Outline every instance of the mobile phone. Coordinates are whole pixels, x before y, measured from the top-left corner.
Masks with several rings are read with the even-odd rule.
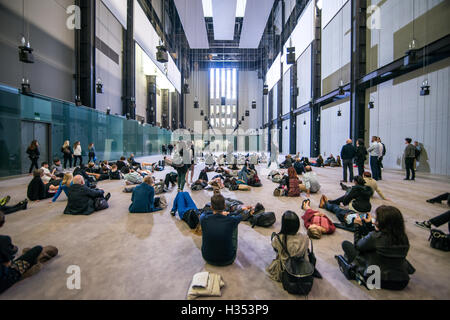
[[[367,214],[360,214],[360,218],[363,219],[367,219]]]

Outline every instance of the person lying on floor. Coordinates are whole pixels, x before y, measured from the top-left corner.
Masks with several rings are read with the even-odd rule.
[[[66,173],[63,178],[60,184],[57,189],[57,190],[52,199],[51,201],[50,199],[50,203],[55,202],[59,197],[64,190],[64,192],[68,197],[68,191],[69,187],[73,185],[73,177],[72,173]]]
[[[38,201],[52,197],[52,193],[48,192],[48,189],[50,185],[46,186],[43,182],[41,178],[42,178],[44,174],[42,169],[35,169],[33,172],[33,178],[30,182],[27,188],[27,196],[29,200],[34,201]]]
[[[101,173],[101,172],[100,168],[96,169],[95,167],[95,163],[93,162],[89,162],[88,165],[87,169],[85,171],[86,175],[91,176],[92,176],[98,181],[108,180],[109,178],[109,174],[107,173]]]
[[[300,158],[296,158],[295,162],[293,166],[297,174],[297,175],[301,175],[306,172],[304,167],[303,163],[302,163]]]
[[[292,211],[286,211],[282,217],[280,233],[272,233],[271,242],[273,248],[276,253],[276,257],[266,269],[269,277],[274,281],[281,282],[283,270],[289,255],[292,257],[302,257],[306,258],[309,246],[309,240],[307,236],[299,232],[300,228],[300,220],[297,214]],[[283,248],[284,246],[288,251],[287,253]]]
[[[308,230],[307,233],[310,239],[320,239],[323,234],[333,234],[336,228],[332,221],[324,214],[318,211],[311,209],[310,204],[310,199],[305,199],[302,204],[302,208],[305,212],[302,218],[304,221],[305,228]]]
[[[5,198],[0,199],[0,212],[4,214],[5,215],[11,214],[18,211],[27,209],[28,200],[26,199],[20,202],[13,206],[7,206],[10,200],[10,196],[3,197]]]
[[[347,190],[345,195],[334,200],[330,200],[329,203],[339,205],[342,203],[344,206],[348,205],[351,210],[363,213],[367,213],[371,211],[371,206],[370,199],[373,195],[373,191],[371,187],[367,186],[365,180],[360,176],[356,176],[354,179],[354,186]]]
[[[148,213],[162,210],[162,208],[155,207],[155,196],[154,181],[151,176],[148,176],[143,179],[143,183],[135,187],[132,196],[131,203],[129,207],[129,213]]]
[[[202,255],[205,261],[209,264],[217,266],[224,266],[231,265],[234,261],[236,257],[238,244],[238,225],[242,219],[241,215],[231,215],[225,211],[225,199],[217,189],[211,199],[211,206],[212,212],[204,212],[200,217],[200,221],[202,233]]]
[[[388,200],[389,201],[391,199],[386,198],[378,186],[377,181],[372,178],[371,173],[366,171],[366,172],[363,173],[363,178],[365,182],[365,185],[370,187],[373,190],[372,197],[376,191],[380,197],[384,200]],[[342,183],[340,183],[341,187],[344,191],[349,191],[351,188]]]
[[[178,211],[179,218],[187,223],[191,229],[195,229],[197,227],[199,219],[199,211],[196,205],[188,192],[178,192],[174,200],[173,205],[171,212],[170,212],[172,216],[175,216]]]
[[[0,235],[0,294],[5,291],[16,283],[39,272],[42,269],[43,263],[47,262],[58,254],[58,248],[51,246],[47,246],[43,248],[42,246],[36,246],[30,249],[27,248],[23,249],[22,255],[18,258],[14,259],[18,251],[18,247],[12,244],[11,238],[8,236]],[[4,226],[5,220],[4,215],[0,211],[0,227]]]
[[[109,193],[104,196],[104,190],[98,189],[93,189],[86,186],[84,178],[80,175],[76,175],[73,179],[73,183],[68,189],[67,196],[68,194],[68,199],[64,214],[75,215],[89,215],[96,211],[104,209],[96,206],[96,199],[99,198],[108,201],[112,195]]]
[[[238,179],[242,180],[246,184],[248,184],[248,176],[250,175],[250,171],[248,167],[248,162],[246,161],[243,167],[238,174]]]
[[[401,213],[397,208],[390,206],[381,206],[376,209],[376,215],[375,230],[366,234],[361,220],[358,216],[354,221],[355,227],[354,242],[344,241],[342,246],[347,262],[356,266],[356,271],[367,279],[374,271],[368,271],[369,266],[378,266],[381,270],[381,289],[402,290],[409,284],[409,274],[414,273],[414,269],[406,259],[410,247],[408,237],[405,231],[404,219]]]
[[[126,185],[135,185],[140,184],[143,182],[143,178],[141,175],[141,174],[134,170],[127,167],[124,167],[122,172],[124,176],[124,178]]]
[[[372,221],[372,217],[369,213],[365,213],[357,212],[351,209],[341,208],[339,205],[330,203],[325,195],[323,195],[320,200],[319,208],[325,209],[330,212],[334,213],[338,219],[342,224],[335,224],[336,227],[352,232],[355,232],[355,220],[360,219],[362,223],[361,227],[365,229],[367,234],[370,231],[375,230]]]

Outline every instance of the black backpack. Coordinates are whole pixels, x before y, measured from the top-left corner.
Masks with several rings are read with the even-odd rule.
[[[108,203],[106,199],[102,197],[97,197],[99,198],[95,198],[94,205],[94,210],[97,211],[103,210],[109,208],[109,207]]]
[[[267,228],[273,225],[276,221],[276,217],[274,213],[275,212],[264,212],[251,216],[248,220],[251,224],[253,229],[256,226],[264,227]]]
[[[432,229],[430,235],[429,239],[431,247],[439,250],[446,251],[446,252],[450,251],[450,235],[446,234],[443,232],[437,229]]]
[[[199,222],[199,215],[197,211],[192,209],[184,213],[182,220],[186,222],[189,226],[191,229],[195,229],[197,226]]]
[[[314,280],[315,266],[314,268],[315,261],[308,261],[303,257],[291,257],[285,245],[281,240],[277,233],[276,236],[281,245],[282,249],[288,254],[288,258],[283,266],[282,264],[282,274],[281,281],[284,289],[291,294],[308,295],[312,288]],[[309,252],[310,259],[314,256],[312,244],[311,240],[311,252]]]

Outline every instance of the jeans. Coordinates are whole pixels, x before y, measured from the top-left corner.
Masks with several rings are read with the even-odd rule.
[[[37,169],[39,169],[38,164],[38,158],[34,158],[30,159],[31,161],[31,165],[29,171],[29,173],[32,173],[34,166]]]
[[[364,167],[364,163],[357,163],[358,170],[358,174],[359,176],[363,176],[365,170]]]
[[[430,201],[435,202],[439,202],[439,203],[443,201],[447,200],[447,203],[450,207],[450,193],[445,193],[441,195],[434,198],[430,199]]]
[[[76,168],[77,164],[77,159],[79,159],[79,163],[81,167],[82,163],[82,156],[75,155],[74,158],[74,165]]]
[[[448,223],[449,233],[450,231],[450,211],[447,211],[447,212],[429,220],[430,223],[435,226],[438,227],[446,223]]]
[[[354,177],[353,168],[353,163],[352,159],[344,159],[343,162],[343,179],[346,183],[347,181],[347,167],[350,174],[350,180],[348,181],[352,182]]]
[[[410,180],[410,175],[412,172],[411,179],[413,180],[415,179],[415,175],[414,164],[415,158],[405,158],[405,163],[406,175],[406,179]]]
[[[372,174],[373,179],[377,181],[380,180],[380,172],[379,161],[377,156],[370,156],[370,163]]]
[[[347,214],[354,213],[353,211],[339,207],[339,206],[340,205],[327,203],[325,206],[325,209],[335,214],[339,221],[344,224],[347,225],[347,223],[345,219],[345,217]]]

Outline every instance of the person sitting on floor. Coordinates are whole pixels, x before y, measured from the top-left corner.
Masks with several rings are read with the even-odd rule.
[[[155,208],[155,198],[154,181],[151,176],[148,176],[143,179],[143,183],[135,187],[132,196],[131,203],[129,207],[129,213],[148,213],[158,211],[163,209],[161,208]]]
[[[299,232],[300,228],[300,220],[297,214],[292,211],[286,211],[282,217],[280,233],[273,233],[271,239],[272,246],[276,253],[276,257],[266,269],[269,276],[273,281],[281,282],[284,266],[289,256],[294,257],[306,257],[309,246],[309,240],[307,236]],[[285,248],[289,251],[287,252],[283,249]]]
[[[242,180],[246,184],[248,184],[248,175],[250,174],[250,170],[248,168],[248,161],[246,161],[243,167],[238,174],[238,179]]]
[[[300,190],[307,193],[307,197],[309,198],[311,193],[316,193],[320,190],[321,186],[317,178],[317,177],[316,173],[312,171],[312,167],[308,165],[305,168],[306,173],[302,176],[303,183],[299,185]]]
[[[36,246],[30,249],[28,248],[24,248],[20,257],[16,259],[14,259],[18,251],[18,247],[12,244],[10,236],[0,235],[0,294],[5,291],[16,283],[39,272],[42,268],[42,264],[50,260],[58,254],[58,248],[51,246],[47,246],[43,248],[42,246]],[[0,227],[4,226],[5,220],[4,215],[0,211]]]
[[[330,156],[326,159],[324,163],[324,167],[331,166],[332,164],[336,164],[336,160],[334,156],[332,155],[334,154],[330,154]]]
[[[6,197],[1,199],[0,202],[0,213],[2,213],[5,215],[11,214],[18,211],[27,209],[28,200],[26,199],[20,202],[13,206],[7,206],[7,204],[10,200],[10,196],[6,196]]]
[[[288,170],[289,183],[288,184],[288,196],[291,197],[299,197],[300,195],[300,190],[299,186],[300,182],[296,172],[295,168],[291,166]]]
[[[123,156],[116,162],[117,168],[121,172],[123,167],[127,167],[128,165],[127,161],[126,163],[126,158]]]
[[[73,185],[69,187],[68,192],[68,199],[64,214],[75,215],[89,215],[96,211],[100,209],[95,206],[95,202],[97,198],[104,198],[107,202],[112,194],[108,193],[105,197],[104,195],[104,190],[97,189],[93,189],[86,186],[84,178],[80,175],[76,175],[73,179]]]
[[[376,215],[375,230],[366,235],[362,231],[362,224],[361,219],[357,218],[354,221],[356,228],[354,235],[354,243],[347,241],[342,242],[342,246],[347,262],[356,266],[357,273],[362,275],[367,280],[369,276],[373,274],[373,269],[369,268],[371,266],[378,266],[381,270],[380,276],[381,276],[380,286],[382,289],[397,290],[402,290],[409,284],[409,274],[414,273],[414,268],[410,265],[406,259],[410,247],[408,238],[405,232],[405,228],[403,216],[397,208],[389,206],[381,206],[376,209]]]
[[[324,214],[318,211],[311,209],[310,204],[310,199],[305,199],[302,204],[302,208],[305,212],[302,218],[304,221],[305,228],[308,230],[307,233],[310,239],[320,239],[323,234],[333,234],[336,228],[332,221]]]
[[[303,163],[302,163],[300,158],[296,158],[296,160],[293,166],[297,173],[297,175],[301,175],[306,172],[304,167]]]
[[[63,191],[66,195],[67,197],[68,195],[68,193],[69,187],[73,185],[73,177],[72,173],[66,173],[63,178],[59,186],[57,191],[50,202],[55,202]]]
[[[313,164],[313,166],[318,167],[324,167],[324,161],[322,155],[319,155],[317,159],[316,158],[316,162],[317,163]]]
[[[340,222],[340,224],[335,224],[336,227],[352,232],[355,232],[355,223],[356,219],[361,219],[361,228],[364,228],[366,234],[370,231],[375,230],[372,221],[372,217],[369,212],[366,214],[357,212],[353,210],[349,209],[341,208],[339,205],[330,203],[325,195],[323,195],[320,200],[319,208],[325,209],[330,212],[334,213]]]
[[[50,169],[57,178],[63,178],[64,174],[64,172],[63,167],[59,158],[54,158],[53,160],[53,164]]]
[[[111,167],[111,169],[108,174],[109,174],[109,179],[112,180],[118,180],[122,179],[122,175],[120,171],[119,170],[118,166],[115,164],[114,163]]]
[[[89,162],[88,165],[87,169],[85,171],[86,175],[91,176],[93,176],[96,180],[97,181],[108,180],[109,178],[109,174],[107,173],[103,173],[103,170],[102,172],[101,168],[96,169],[95,167],[95,163],[93,162]]]
[[[373,195],[373,191],[371,187],[365,185],[365,180],[360,176],[356,176],[354,179],[354,186],[348,190],[345,195],[334,200],[329,201],[330,204],[340,205],[341,203],[345,205],[349,205],[349,209],[359,212],[363,213],[367,213],[371,211],[371,206],[370,199]]]
[[[309,160],[309,158],[305,157],[304,157],[301,159],[302,164],[303,162],[304,167],[312,165],[311,164]]]
[[[205,261],[209,264],[217,266],[224,266],[231,265],[234,261],[236,257],[238,244],[238,225],[242,219],[241,215],[229,215],[229,213],[224,211],[225,209],[225,199],[217,190],[211,198],[211,206],[212,212],[205,212],[200,216],[200,220],[202,233],[202,255]]]
[[[132,153],[129,158],[128,161],[130,165],[136,168],[141,169],[141,163],[137,162],[135,159],[135,157],[133,153]]]
[[[292,160],[291,155],[286,155],[285,160],[280,164],[280,168],[288,169],[289,168],[292,166]]]
[[[48,192],[48,189],[42,180],[44,173],[42,169],[35,169],[33,172],[33,178],[30,182],[27,189],[27,196],[29,200],[34,201],[39,201],[45,199],[46,199],[52,196],[52,194]]]
[[[384,200],[389,200],[391,199],[386,198],[382,192],[379,188],[377,183],[376,180],[373,179],[371,173],[366,171],[366,172],[363,173],[363,178],[365,182],[365,185],[370,187],[373,191],[372,197],[374,193],[377,192],[380,197]],[[341,183],[341,188],[345,191],[347,191],[351,189],[351,187],[349,187]]]

